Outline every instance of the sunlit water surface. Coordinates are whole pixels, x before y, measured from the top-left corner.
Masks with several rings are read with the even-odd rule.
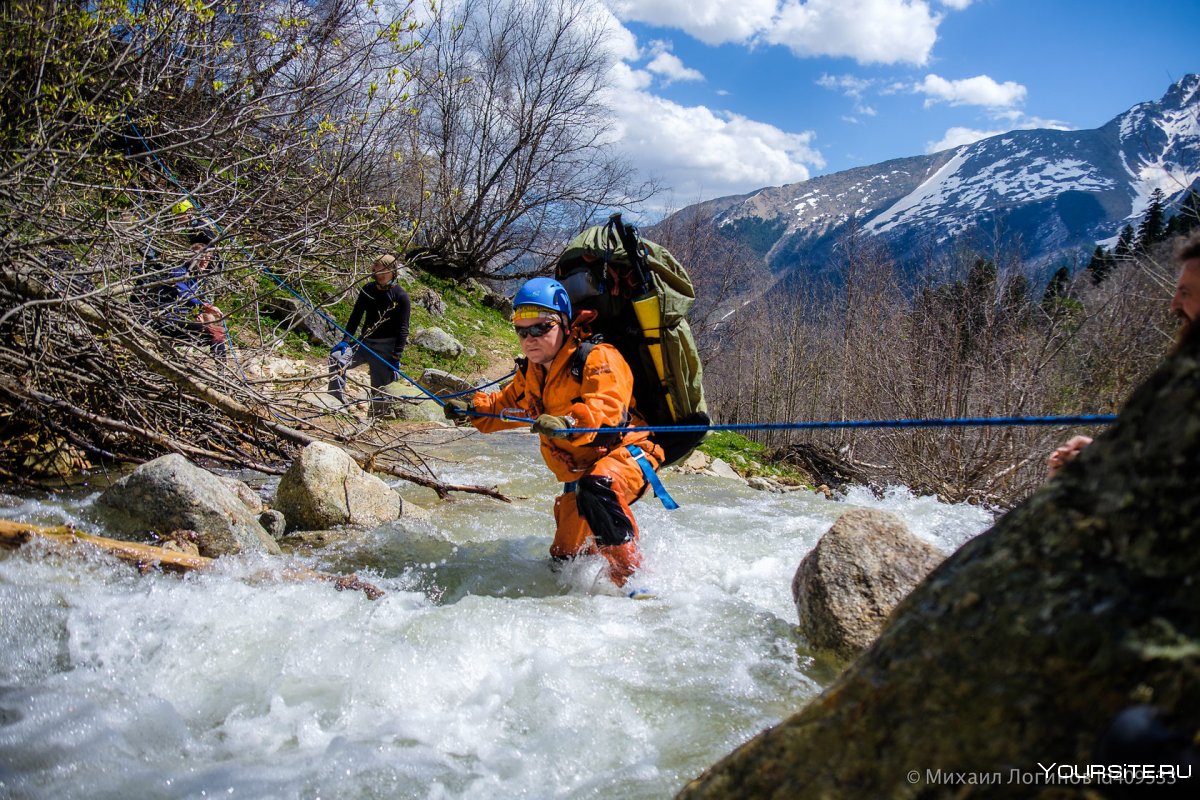
[[[856,505],[898,513],[915,533],[949,552],[990,525],[991,515],[971,506],[948,506],[896,490],[880,500],[859,489],[837,502],[802,492],[774,495],[706,476],[667,474],[667,485],[683,508],[669,513],[651,496],[636,504],[646,562],[631,584],[653,591],[654,599],[628,600],[601,578],[598,559],[582,559],[555,573],[547,562],[554,485],[529,435],[471,436],[446,451],[441,473],[446,481],[498,485],[514,502],[460,495],[445,504],[405,483],[399,491],[432,512],[427,520],[404,519],[297,561],[326,571],[356,571],[388,593],[378,601],[324,584],[250,580],[267,559],[231,559],[209,574],[143,576],[105,556],[67,557],[35,545],[0,555],[0,798],[666,798],[742,742],[795,712],[833,678],[833,666],[812,655],[796,634],[790,583],[798,563],[840,513]],[[71,500],[8,502],[0,516],[42,523],[70,522],[102,534],[90,515],[94,493]]]

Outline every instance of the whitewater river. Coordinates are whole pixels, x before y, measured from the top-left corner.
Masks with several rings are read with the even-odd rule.
[[[651,496],[636,504],[646,562],[632,584],[653,591],[654,599],[629,600],[596,579],[601,565],[588,558],[555,573],[547,566],[554,485],[528,433],[470,437],[446,450],[439,472],[448,481],[499,485],[515,502],[460,495],[447,504],[404,483],[400,493],[431,511],[427,519],[398,521],[314,556],[293,559],[326,571],[357,571],[388,593],[378,601],[325,584],[249,581],[267,559],[232,560],[210,575],[143,575],[106,557],[68,558],[35,546],[0,554],[0,798],[666,798],[742,742],[793,713],[833,678],[831,665],[813,657],[797,636],[789,584],[800,560],[842,511],[859,504],[900,514],[914,532],[948,552],[989,526],[990,515],[971,506],[947,506],[898,491],[879,501],[863,490],[834,502],[803,492],[773,495],[710,476],[667,474],[667,485],[683,508],[669,513]],[[94,492],[63,501],[6,498],[0,516],[42,523],[70,522],[102,534],[90,517]]]

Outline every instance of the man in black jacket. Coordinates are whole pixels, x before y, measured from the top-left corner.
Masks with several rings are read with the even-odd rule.
[[[381,414],[388,406],[388,399],[382,388],[398,379],[397,370],[409,333],[410,299],[405,290],[396,283],[396,259],[389,254],[376,259],[372,267],[373,280],[361,287],[346,328],[346,336],[331,351],[329,392],[343,404],[347,370],[365,363],[369,366],[372,387],[371,414]],[[356,343],[354,335],[361,323],[362,334]]]

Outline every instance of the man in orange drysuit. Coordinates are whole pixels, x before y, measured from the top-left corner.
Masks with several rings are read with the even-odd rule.
[[[571,305],[565,289],[557,280],[536,277],[525,284],[514,298],[513,320],[524,356],[513,381],[498,392],[476,393],[471,401],[449,400],[444,408],[449,419],[473,412],[497,416],[470,416],[473,426],[485,433],[521,427],[525,424],[498,418],[518,416],[535,420],[532,430],[540,435],[543,460],[565,487],[555,503],[556,534],[550,552],[556,560],[597,553],[608,559],[610,578],[621,587],[640,564],[637,524],[629,506],[644,493],[647,483],[646,470],[653,471],[663,460],[663,452],[645,433],[571,433],[572,428],[644,426],[646,422],[632,410],[633,375],[626,361],[611,344],[585,342],[579,331],[571,328]]]

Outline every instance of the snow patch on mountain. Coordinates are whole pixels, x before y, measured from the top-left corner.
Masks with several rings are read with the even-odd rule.
[[[881,214],[873,219],[864,226],[865,230],[873,233],[884,232],[928,214],[937,208],[962,181],[954,181],[955,174],[966,161],[967,147],[961,147],[951,159],[915,190],[895,203]]]
[[[1200,80],[1194,80],[1189,87],[1182,82],[1177,86],[1186,103],[1180,107],[1165,107],[1152,117],[1138,112],[1138,126],[1126,133],[1126,124],[1142,106],[1137,106],[1122,119],[1122,143],[1137,147],[1152,137],[1162,136],[1162,144],[1150,152],[1140,152],[1135,165],[1130,165],[1123,150],[1121,154],[1121,161],[1132,178],[1130,185],[1134,195],[1127,220],[1134,223],[1143,216],[1149,205],[1152,193],[1157,189],[1169,198],[1177,195],[1200,181],[1200,167],[1196,157],[1200,150],[1200,110],[1188,103],[1195,99],[1200,88]]]

